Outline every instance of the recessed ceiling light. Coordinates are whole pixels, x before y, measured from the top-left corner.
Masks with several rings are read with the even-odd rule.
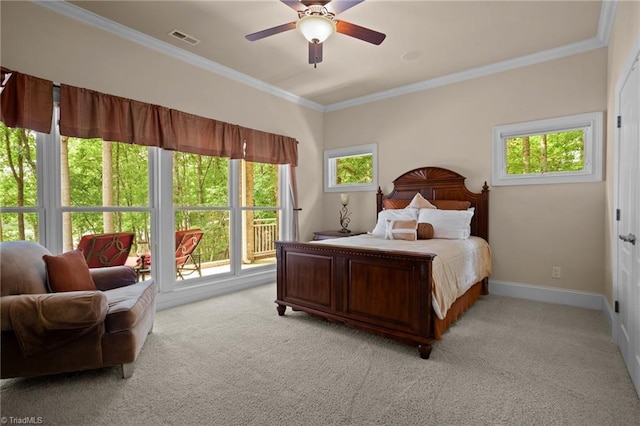
[[[408,51],[401,55],[401,58],[406,61],[412,61],[417,59],[423,55],[422,51],[416,50],[411,50],[413,51]]]

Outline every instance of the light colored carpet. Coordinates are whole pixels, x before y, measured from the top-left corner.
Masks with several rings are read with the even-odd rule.
[[[275,307],[275,285],[267,285],[172,309],[159,312],[153,334],[149,336],[130,379],[121,379],[117,368],[30,379],[3,380],[1,384],[1,416],[8,418],[40,417],[44,425],[486,425],[640,425],[640,403],[601,312],[495,296],[482,297],[435,345],[430,360],[421,360],[415,348],[287,309],[286,317],[278,317]]]

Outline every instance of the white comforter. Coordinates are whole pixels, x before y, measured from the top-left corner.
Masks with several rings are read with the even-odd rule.
[[[491,258],[489,245],[484,239],[473,236],[467,239],[450,240],[446,239],[434,239],[413,241],[395,240],[389,240],[369,234],[364,234],[351,237],[317,241],[313,243],[322,244],[364,248],[385,251],[401,251],[437,254],[432,263],[433,289],[433,308],[438,318],[443,319],[446,315],[448,310],[455,300],[469,289],[473,284],[490,275],[491,271]]]

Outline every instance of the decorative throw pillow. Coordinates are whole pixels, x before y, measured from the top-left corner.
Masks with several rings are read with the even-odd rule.
[[[431,209],[436,209],[437,207],[435,206],[427,200],[419,193],[417,193],[412,200],[408,206],[408,207],[413,208],[420,209],[424,208]]]
[[[46,263],[48,283],[51,292],[83,291],[86,290],[97,290],[91,276],[84,256],[80,250],[74,250],[57,256],[51,255],[44,255],[43,259]]]
[[[420,240],[432,239],[434,235],[434,229],[432,224],[424,222],[425,223],[418,223],[417,226],[417,238]]]
[[[416,230],[417,224],[417,220],[388,220],[385,238],[387,239],[402,240],[415,241],[417,238]]]
[[[413,209],[395,209],[391,210],[384,210],[378,213],[378,219],[376,225],[371,233],[376,236],[384,238],[386,234],[387,220],[417,220],[419,210]]]
[[[432,200],[432,203],[436,208],[446,210],[467,210],[471,205],[471,201],[451,200]]]
[[[421,209],[418,220],[419,223],[428,223],[432,224],[434,231],[433,238],[452,239],[467,239],[470,235],[470,224],[474,211],[472,210],[451,210],[429,209]]]

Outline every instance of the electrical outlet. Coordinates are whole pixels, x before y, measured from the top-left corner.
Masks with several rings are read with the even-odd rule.
[[[555,266],[552,269],[552,278],[556,279],[560,279],[561,277],[561,267]]]

